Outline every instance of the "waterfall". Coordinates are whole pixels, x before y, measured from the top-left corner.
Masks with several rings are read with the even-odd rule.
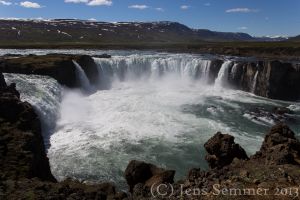
[[[219,72],[216,80],[215,81],[215,86],[218,87],[223,87],[227,85],[228,83],[229,69],[232,64],[232,61],[225,61],[222,65]]]
[[[81,66],[75,61],[73,59],[73,62],[76,68],[76,75],[80,84],[80,85],[84,91],[91,91],[92,87],[89,80]]]
[[[257,79],[259,72],[259,70],[257,70],[255,74],[254,78],[252,82],[251,93],[255,93],[257,83]]]
[[[40,119],[41,119],[42,131],[46,147],[49,146],[49,140],[50,136],[54,131],[56,125],[56,121],[58,117],[60,107],[61,95],[62,89],[59,83],[54,79],[49,77],[36,75],[11,74],[5,73],[4,76],[8,84],[15,83],[18,91],[20,92],[20,96],[22,101],[26,101],[30,103],[34,108]]]
[[[208,83],[209,81],[209,77],[210,69],[212,61],[208,60],[204,60],[202,63],[202,68],[201,66],[202,71],[201,75],[201,79],[204,83]]]
[[[235,79],[236,77],[239,64],[237,63],[235,63],[232,68],[231,71],[230,76],[231,74],[232,79]]]
[[[168,75],[173,75],[178,76],[178,78],[190,80],[194,81],[201,80],[204,84],[208,82],[211,64],[212,62],[206,58],[187,56],[170,56],[166,55],[162,56],[152,55],[131,55],[127,56],[114,56],[110,59],[102,58],[94,58],[94,59],[98,66],[98,70],[100,74],[102,88],[108,88],[113,80],[116,79],[119,81],[123,81],[139,79],[146,79],[155,80],[164,77]]]

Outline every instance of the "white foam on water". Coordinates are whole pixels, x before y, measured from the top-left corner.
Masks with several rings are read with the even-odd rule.
[[[54,175],[60,180],[70,176],[80,179],[94,181],[113,181],[124,187],[126,185],[123,178],[123,172],[131,159],[147,161],[164,167],[176,169],[181,179],[189,168],[200,166],[205,167],[203,144],[218,131],[232,134],[241,145],[247,145],[248,152],[255,152],[259,147],[258,139],[254,137],[246,137],[234,131],[221,121],[182,112],[181,105],[205,104],[206,97],[222,95],[224,91],[217,90],[213,87],[197,84],[191,80],[182,79],[177,75],[172,74],[165,76],[158,81],[151,80],[135,80],[123,82],[114,81],[110,90],[99,91],[89,96],[85,96],[77,91],[66,91],[61,106],[61,117],[58,123],[58,128],[51,138],[51,147],[48,154]],[[224,112],[223,108],[218,108],[218,112]],[[231,91],[229,90],[225,93],[230,96]],[[232,91],[232,97],[237,95]]]

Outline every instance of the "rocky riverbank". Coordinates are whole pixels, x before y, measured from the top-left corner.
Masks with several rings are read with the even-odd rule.
[[[139,161],[131,161],[123,174],[128,184],[128,193],[117,191],[116,187],[110,183],[91,185],[68,179],[62,182],[57,182],[51,173],[48,160],[46,156],[40,126],[40,122],[31,105],[20,101],[20,96],[14,84],[7,86],[1,73],[0,76],[0,183],[0,199],[135,199],[245,199],[298,199],[298,193],[300,182],[300,143],[295,134],[289,127],[283,124],[276,125],[267,133],[260,149],[255,155],[249,156],[242,147],[234,142],[234,137],[227,134],[217,133],[204,145],[208,153],[206,159],[210,167],[207,171],[199,169],[191,169],[184,180],[174,182],[175,171],[163,169],[151,164]]]

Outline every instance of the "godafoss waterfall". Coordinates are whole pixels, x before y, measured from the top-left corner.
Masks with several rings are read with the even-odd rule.
[[[254,73],[249,82],[249,92],[237,90],[233,84],[240,71],[240,59],[223,57],[218,63],[213,56],[204,56],[188,54],[178,54],[147,52],[125,52],[111,51],[112,58],[93,58],[99,74],[98,84],[92,86],[82,67],[75,61],[77,79],[82,88],[77,89],[70,89],[59,84],[54,79],[43,76],[11,74],[4,74],[7,82],[15,82],[23,100],[30,102],[36,109],[43,123],[44,140],[48,147],[47,152],[52,172],[59,181],[69,177],[90,182],[109,181],[114,182],[121,188],[126,188],[123,173],[130,160],[141,160],[152,163],[165,168],[176,170],[177,179],[183,178],[189,168],[207,168],[204,158],[205,154],[203,144],[218,131],[229,133],[235,137],[237,142],[246,149],[249,154],[255,153],[260,146],[263,139],[263,133],[279,120],[285,120],[295,132],[299,133],[300,127],[295,121],[300,116],[300,104],[296,102],[273,100],[251,94],[258,90],[256,82],[260,81],[260,72],[254,67]],[[290,108],[293,112],[284,116],[278,116],[271,111],[276,107]]]

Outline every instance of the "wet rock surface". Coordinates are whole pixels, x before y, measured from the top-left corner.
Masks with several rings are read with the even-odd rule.
[[[283,107],[275,107],[271,109],[267,109],[260,107],[257,107],[250,109],[244,113],[247,115],[253,120],[263,123],[269,124],[284,123],[290,122],[293,123],[298,123],[293,111],[287,108]]]

